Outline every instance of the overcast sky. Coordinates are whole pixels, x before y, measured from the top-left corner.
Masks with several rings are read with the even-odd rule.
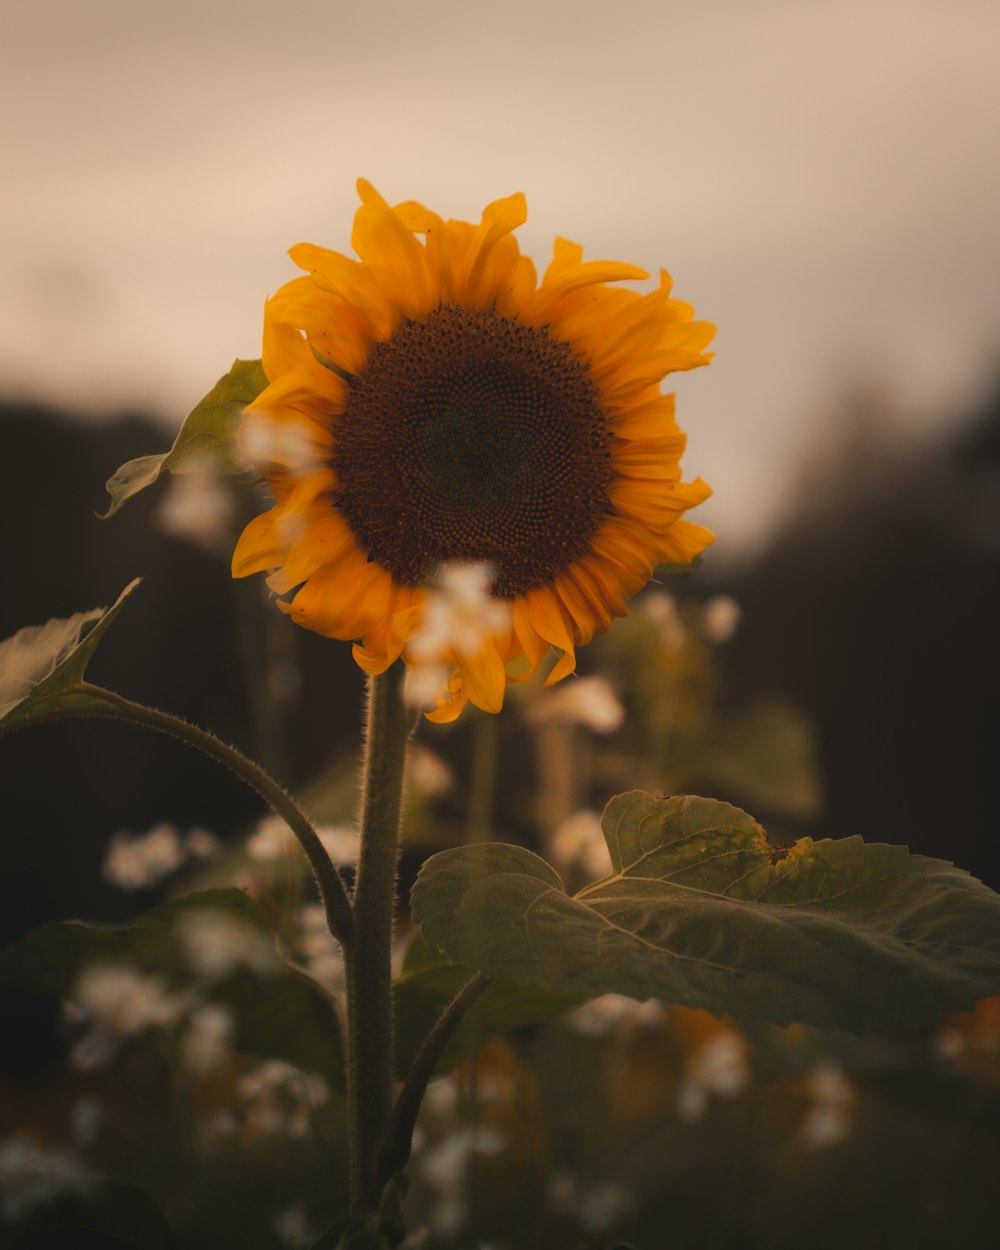
[[[780,506],[797,465],[826,438],[841,395],[860,377],[889,383],[911,432],[974,399],[1000,360],[1000,72],[1000,7],[991,0],[748,0],[456,3],[175,0],[7,0],[0,52],[2,216],[0,235],[0,394],[51,399],[96,413],[142,404],[174,424],[236,356],[258,356],[262,300],[295,272],[284,251],[300,239],[347,250],[357,175],[369,176],[390,200],[420,198],[448,216],[476,218],[484,202],[517,189],[527,192],[530,216],[521,247],[544,261],[556,233],[581,241],[587,254],[672,270],[676,292],[719,326],[716,363],[677,382],[681,420],[691,437],[686,463],[718,492],[699,515],[732,551],[759,538]]]

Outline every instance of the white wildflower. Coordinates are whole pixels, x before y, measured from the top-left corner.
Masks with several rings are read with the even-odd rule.
[[[850,1136],[853,1123],[853,1110],[856,1099],[855,1088],[836,1064],[822,1064],[809,1073],[809,1090],[811,1104],[797,1134],[797,1143],[807,1151],[818,1151],[835,1145]]]
[[[317,835],[334,864],[338,866],[352,866],[357,862],[360,846],[358,830],[348,825],[319,825],[317,829]]]
[[[238,1094],[244,1105],[246,1131],[253,1136],[302,1138],[308,1130],[311,1111],[327,1102],[329,1094],[327,1084],[318,1074],[304,1073],[282,1060],[270,1060],[245,1073],[238,1083]]]
[[[572,814],[558,825],[551,837],[549,850],[554,861],[561,867],[578,866],[596,880],[610,874],[613,868],[606,841],[603,834],[600,815],[592,809],[582,809]]]
[[[274,1218],[273,1227],[280,1240],[287,1246],[297,1248],[312,1244],[318,1236],[320,1230],[312,1224],[304,1208],[297,1204],[289,1207]]]
[[[734,1097],[744,1089],[749,1079],[749,1070],[743,1038],[734,1032],[722,1031],[714,1034],[695,1050],[689,1058],[682,1080],[678,1096],[677,1112],[681,1119],[690,1122],[704,1117],[711,1096]]]
[[[742,614],[741,605],[731,596],[719,595],[707,600],[702,609],[702,630],[708,640],[717,643],[725,643],[731,641],[737,631]]]
[[[246,847],[250,857],[259,862],[269,862],[279,859],[291,849],[295,842],[294,835],[286,822],[277,816],[273,815],[264,818],[259,822],[255,831],[247,841]]]
[[[321,904],[309,903],[300,908],[298,913],[299,933],[298,947],[305,966],[310,975],[333,994],[338,995],[344,990],[345,972],[341,947],[329,932],[325,909]]]
[[[634,1193],[620,1181],[611,1179],[589,1185],[580,1197],[577,1210],[582,1227],[589,1233],[602,1233],[619,1223],[631,1213],[635,1204]]]
[[[169,824],[161,823],[145,834],[133,836],[123,830],[112,837],[106,849],[102,866],[102,875],[108,883],[124,890],[135,890],[151,886],[178,869],[186,861],[186,851],[176,830]]]
[[[503,1135],[490,1128],[480,1127],[472,1129],[462,1129],[450,1134],[439,1143],[424,1151],[417,1163],[423,1180],[435,1193],[433,1229],[439,1236],[454,1235],[465,1221],[468,1190],[466,1179],[470,1161],[475,1154],[489,1156],[499,1154],[506,1146],[507,1142]]]
[[[432,797],[448,790],[454,785],[454,777],[448,765],[433,752],[421,744],[414,744],[409,751],[407,762],[407,782],[418,793],[426,797]]]
[[[635,1029],[654,1027],[662,1021],[666,1010],[659,1001],[652,999],[642,1003],[623,995],[609,993],[593,999],[571,1012],[567,1018],[567,1023],[571,1030],[580,1035],[595,1038],[605,1037],[622,1028]]]
[[[640,611],[657,626],[662,644],[666,650],[676,651],[683,647],[685,632],[674,597],[664,591],[653,591],[643,596],[639,603]]]
[[[221,843],[214,835],[203,829],[198,828],[190,831],[184,839],[184,848],[188,858],[204,861],[210,861],[220,857],[222,850]]]
[[[432,706],[446,693],[451,667],[463,657],[480,656],[488,640],[511,627],[511,609],[508,603],[490,596],[491,566],[485,563],[453,563],[440,566],[436,583],[427,592],[417,629],[408,641],[406,653],[409,669],[406,690],[406,700],[417,706]]]
[[[95,1023],[110,1032],[122,1036],[130,1036],[150,1028],[169,1026],[175,1023],[188,1008],[188,1000],[180,995],[168,993],[163,979],[154,975],[144,974],[127,965],[102,964],[86,967],[79,977],[72,992],[72,1001],[82,1008]]]
[[[180,1056],[185,1067],[196,1077],[206,1077],[216,1069],[228,1053],[228,1045],[233,1029],[233,1018],[230,1012],[221,1006],[214,1004],[204,1004],[191,1013],[180,1039]]]
[[[244,970],[266,975],[278,972],[281,965],[272,943],[265,934],[221,909],[205,907],[179,917],[177,930],[189,964],[198,974],[210,980],[218,980]]]
[[[68,1153],[46,1150],[24,1137],[14,1136],[0,1143],[0,1214],[5,1222],[21,1219],[33,1210],[68,1194],[88,1195],[97,1185],[97,1179],[84,1173],[81,1161]]]
[[[172,475],[155,514],[155,523],[161,531],[190,543],[216,556],[228,558],[233,545],[233,531],[236,521],[235,507],[233,497],[217,474],[212,472],[188,472]]]
[[[625,711],[610,682],[602,676],[586,676],[563,682],[534,703],[530,716],[535,722],[552,721],[568,724],[579,724],[598,734],[610,734],[620,728],[625,718]]]

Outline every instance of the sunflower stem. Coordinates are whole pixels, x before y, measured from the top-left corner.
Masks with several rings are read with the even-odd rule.
[[[172,714],[137,703],[113,692],[83,681],[78,689],[99,699],[105,708],[90,706],[78,712],[71,708],[58,711],[53,719],[80,716],[102,715],[125,719],[176,738],[229,768],[264,799],[276,814],[286,822],[301,845],[312,870],[324,908],[329,931],[347,952],[350,947],[353,934],[353,919],[350,901],[340,875],[322,844],[312,823],[287,791],[255,762],[208,731]]]
[[[344,953],[347,982],[347,1015],[348,1111],[351,1152],[350,1200],[352,1216],[376,1211],[381,1195],[379,1153],[391,1115],[393,1066],[392,1033],[393,1012],[391,958],[395,905],[398,848],[407,741],[416,718],[403,701],[404,666],[395,663],[387,672],[369,679],[361,819],[361,845],[353,903],[353,917],[357,941]]]
[[[477,972],[460,990],[433,1027],[407,1075],[394,1107],[380,1160],[380,1179],[383,1184],[404,1168],[411,1154],[413,1133],[421,1102],[439,1061],[465,1015],[494,980]]]

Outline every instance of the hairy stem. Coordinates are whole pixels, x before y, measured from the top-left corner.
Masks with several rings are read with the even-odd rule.
[[[478,972],[461,989],[438,1020],[413,1063],[395,1104],[380,1158],[380,1178],[383,1184],[406,1165],[411,1154],[413,1132],[420,1106],[428,1084],[442,1055],[465,1014],[493,981]]]
[[[122,718],[159,731],[178,739],[226,766],[258,793],[289,826],[303,848],[317,883],[330,932],[348,951],[353,935],[353,920],[349,898],[340,875],[323,846],[311,822],[284,788],[252,760],[211,733],[169,713],[134,702],[106,689],[84,682],[78,688],[91,699],[79,712],[70,707],[56,712],[53,718],[99,715]],[[103,707],[95,706],[97,699]]]
[[[415,719],[403,702],[404,666],[395,663],[387,672],[369,679],[361,822],[361,843],[353,905],[356,942],[346,951],[348,1050],[348,1110],[351,1151],[351,1214],[360,1214],[377,1209],[381,1192],[378,1152],[387,1128],[392,1106],[392,988],[391,955],[395,905],[397,859],[407,741]]]

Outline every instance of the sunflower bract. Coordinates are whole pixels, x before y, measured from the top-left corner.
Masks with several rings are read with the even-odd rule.
[[[680,461],[686,439],[675,422],[673,397],[659,391],[665,374],[706,364],[714,328],[670,295],[670,277],[662,270],[658,288],[646,294],[608,284],[649,276],[632,265],[583,259],[580,246],[559,238],[541,282],[511,233],[526,220],[526,200],[519,194],[487,205],[479,225],[441,218],[415,201],[391,206],[364,180],[351,242],[358,259],[303,243],[290,252],[306,275],[288,282],[265,304],[263,366],[270,384],[246,411],[239,436],[241,450],[267,480],[275,505],[246,526],[232,559],[235,577],[266,571],[280,607],[298,623],[327,636],[352,641],[358,665],[375,675],[400,658],[418,664],[407,643],[419,635],[423,606],[442,566],[488,565],[492,595],[509,606],[470,648],[453,642],[436,661],[450,677],[431,720],[453,720],[469,700],[487,712],[501,709],[506,683],[532,676],[551,646],[562,652],[547,680],[551,684],[575,670],[575,649],[609,626],[661,562],[686,565],[713,540],[709,531],[682,518],[711,493],[704,481],[681,482]]]

